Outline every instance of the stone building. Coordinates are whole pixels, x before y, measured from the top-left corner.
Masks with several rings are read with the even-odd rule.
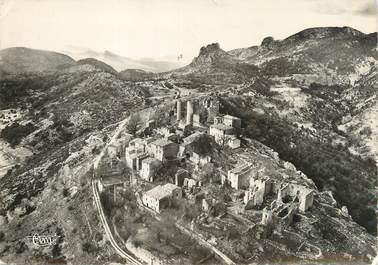
[[[249,180],[251,176],[252,172],[252,165],[250,164],[243,164],[231,170],[229,170],[227,176],[228,180],[233,188],[238,189],[245,189],[249,187]]]
[[[240,118],[228,115],[223,116],[218,116],[214,117],[214,123],[210,127],[209,134],[214,137],[215,141],[219,144],[223,146],[227,145],[233,149],[241,147],[241,141],[237,137],[236,130],[241,128],[241,122]]]
[[[201,118],[199,114],[193,114],[193,125],[198,126],[202,125],[201,124]]]
[[[313,190],[301,185],[297,184],[289,183],[291,184],[285,184],[280,187],[277,194],[277,201],[282,204],[283,203],[287,202],[285,198],[289,198],[291,200],[298,200],[299,204],[298,210],[302,212],[306,212],[311,206],[312,208],[314,197],[314,192]]]
[[[273,223],[273,211],[271,210],[269,210],[265,207],[263,210],[261,224],[267,226],[272,225]]]
[[[205,133],[201,132],[196,132],[188,136],[183,139],[183,143],[180,144],[179,149],[179,156],[181,157],[187,155],[191,156],[194,150],[196,143],[199,139],[205,135]]]
[[[229,115],[225,115],[224,117],[223,115],[223,124],[224,124],[231,127],[236,128],[241,128],[241,120],[240,118]]]
[[[207,212],[208,212],[213,205],[214,203],[213,199],[205,198],[203,198],[202,201],[202,206],[201,204],[202,211]]]
[[[214,124],[210,126],[209,134],[214,137],[215,141],[220,145],[227,144],[227,139],[233,136],[234,135],[234,131],[233,127],[222,124],[218,123],[220,124]]]
[[[269,178],[259,179],[254,178],[250,178],[249,184],[249,188],[245,193],[244,198],[244,202],[245,204],[253,207],[257,206],[261,206],[263,203],[266,195],[268,195],[272,190],[273,183]]]
[[[138,171],[141,170],[143,160],[148,158],[149,157],[147,153],[143,152],[131,152],[126,155],[126,163],[127,165],[130,169]]]
[[[239,139],[235,137],[231,137],[228,141],[228,146],[233,149],[239,148],[241,146],[241,142],[240,139]]]
[[[195,165],[202,166],[210,162],[211,162],[211,157],[209,156],[202,156],[198,154],[195,152],[193,152],[191,158],[190,156],[190,161],[194,163]]]
[[[148,157],[150,158],[147,158],[142,161],[142,165],[140,173],[140,175],[143,179],[151,182],[154,181],[154,178],[157,172],[161,166],[161,161],[158,160],[154,158]]]
[[[103,157],[103,158],[99,163],[96,169],[96,176],[101,177],[120,176],[124,173],[125,166],[123,161],[115,157],[116,158],[111,158],[107,155]]]
[[[179,148],[178,144],[166,139],[158,139],[150,144],[149,149],[150,154],[157,159],[161,161],[163,161],[167,159],[168,158],[172,158],[177,157],[178,152]]]
[[[234,149],[240,147],[241,143],[239,139],[236,137],[235,130],[233,127],[220,123],[218,123],[210,126],[209,134],[214,137],[214,139],[219,145],[224,146],[228,145],[230,147]]]
[[[299,203],[299,211],[304,212],[305,212],[310,208],[312,207],[314,198],[314,192],[313,190],[305,189],[300,192]]]
[[[164,185],[159,185],[148,191],[143,194],[142,199],[143,204],[147,207],[153,210],[158,213],[159,213],[165,208],[170,206],[172,202],[178,200],[182,198],[182,192],[181,188],[173,184],[169,183],[168,183]]]
[[[196,187],[198,183],[195,179],[189,178],[185,178],[183,183],[183,187],[184,187],[191,191],[194,187]]]
[[[125,182],[123,179],[115,177],[102,177],[98,183],[99,191],[102,192],[106,189],[111,188],[119,187],[123,187]]]
[[[184,184],[184,180],[189,177],[189,172],[186,170],[182,168],[181,168],[176,172],[175,177],[175,185],[178,185],[176,186],[182,187]]]

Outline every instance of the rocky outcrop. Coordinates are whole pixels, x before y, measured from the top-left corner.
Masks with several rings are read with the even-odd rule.
[[[235,61],[236,61],[232,56],[228,54],[228,53],[221,49],[219,43],[213,43],[206,46],[201,47],[198,57],[194,58],[190,66],[195,67],[207,67],[213,65],[214,63],[223,61],[225,63],[231,63]]]

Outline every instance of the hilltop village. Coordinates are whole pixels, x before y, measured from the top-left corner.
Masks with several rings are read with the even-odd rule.
[[[283,235],[294,224],[300,224],[304,219],[307,226],[312,217],[305,217],[313,205],[318,192],[313,183],[290,163],[279,160],[278,154],[256,142],[243,136],[242,119],[219,112],[219,100],[209,97],[205,97],[191,101],[178,98],[170,110],[163,114],[163,123],[148,117],[133,135],[123,131],[116,142],[108,147],[106,153],[95,170],[95,175],[98,180],[100,193],[112,193],[113,200],[117,201],[117,193],[127,187],[134,190],[138,206],[156,217],[166,214],[176,217],[179,224],[190,230],[200,238],[229,253],[231,243],[222,239],[229,238],[232,231],[242,231],[257,240],[277,236],[282,239]],[[310,255],[320,255],[320,250],[302,243],[297,251],[307,253],[316,252]],[[231,252],[231,256],[246,258],[253,254],[239,254]],[[327,203],[334,204],[334,198],[329,194],[328,199]],[[184,215],[179,209],[184,207]],[[261,249],[261,245],[256,245],[256,249]]]

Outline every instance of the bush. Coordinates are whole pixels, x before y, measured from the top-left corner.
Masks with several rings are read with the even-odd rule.
[[[135,135],[138,130],[139,126],[141,122],[141,119],[139,115],[137,114],[133,114],[135,115],[131,115],[127,124],[126,127],[129,133]]]
[[[213,151],[212,144],[211,146],[212,139],[211,137],[207,135],[204,135],[200,137],[199,136],[198,140],[193,143],[193,151],[202,156],[211,155]]]
[[[25,137],[31,133],[36,129],[34,125],[31,123],[29,123],[25,125],[20,125],[20,124],[16,122],[11,125],[6,126],[1,132],[0,137],[4,139],[13,147],[19,144],[22,140]]]
[[[112,199],[110,195],[108,193],[104,192],[100,194],[100,198],[104,211],[107,216],[110,216],[113,208],[114,208],[114,204]]]
[[[98,249],[93,243],[89,242],[84,242],[86,243],[82,243],[82,251],[90,254],[96,253],[98,250]]]
[[[64,197],[68,197],[70,194],[69,189],[68,188],[64,188],[62,192],[62,193]]]

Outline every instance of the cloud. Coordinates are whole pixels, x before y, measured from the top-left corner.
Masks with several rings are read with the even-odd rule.
[[[14,0],[0,0],[0,19],[6,16],[7,16],[7,15],[11,9],[13,5]]]
[[[310,3],[310,8],[317,13],[327,15],[335,15],[352,14],[356,14],[366,16],[372,16],[377,14],[377,8],[375,0],[357,0],[359,1],[353,0],[321,0],[315,1],[311,0],[307,0],[308,3]]]
[[[367,3],[364,6],[357,10],[356,11],[355,13],[362,15],[371,16],[375,16],[377,13],[377,8],[376,3],[375,1],[371,1]]]
[[[320,0],[318,1],[309,1],[311,4],[311,9],[317,13],[321,14],[330,15],[339,15],[348,12],[346,8],[345,1],[343,5],[340,1],[334,0],[327,0],[329,1],[324,0]]]

